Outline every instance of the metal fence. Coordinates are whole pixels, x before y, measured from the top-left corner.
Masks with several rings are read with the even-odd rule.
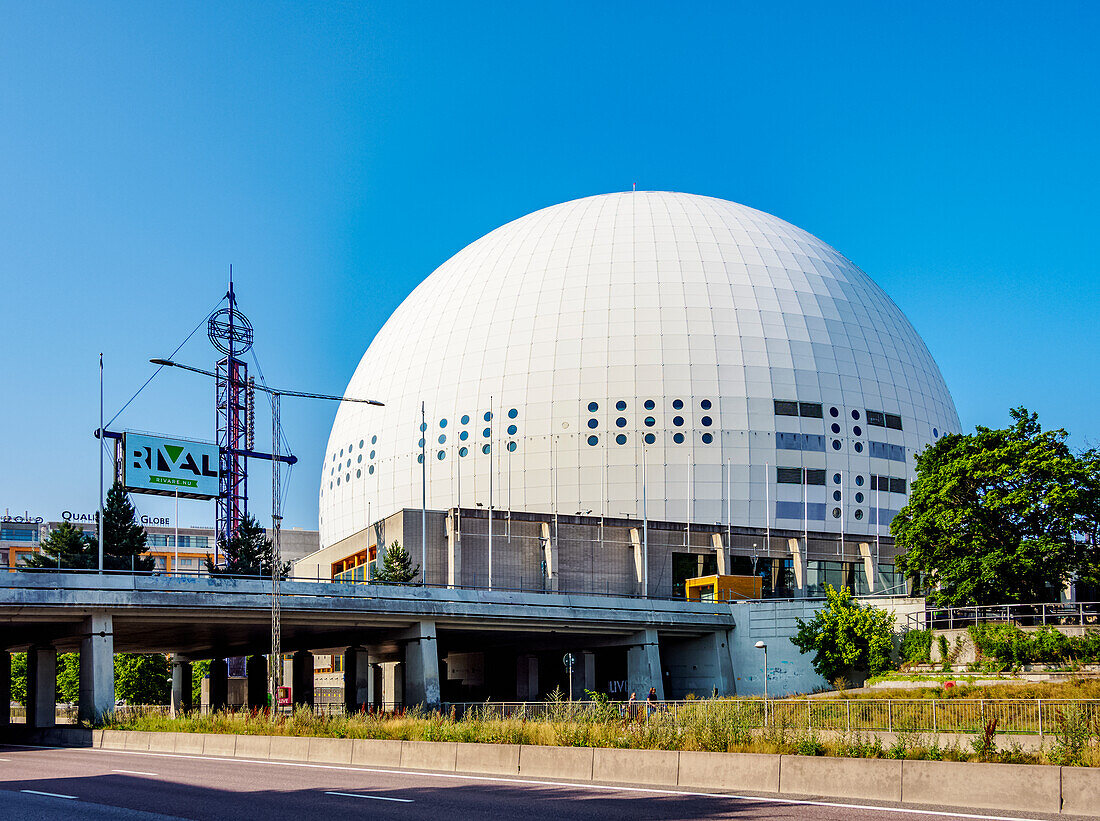
[[[1100,730],[1100,700],[1046,699],[883,699],[802,698],[777,700],[747,699],[641,702],[539,702],[445,703],[442,711],[458,718],[491,719],[603,721],[614,720],[667,720],[679,726],[714,720],[728,721],[747,729],[782,728],[797,731],[979,733],[994,719],[997,733],[1048,735],[1071,716]]]
[[[1079,626],[1100,625],[1100,602],[1067,602],[1065,603],[1017,604],[940,608],[930,607],[921,612],[908,614],[907,625],[909,629],[954,629],[982,623],[1011,623],[1023,626]]]

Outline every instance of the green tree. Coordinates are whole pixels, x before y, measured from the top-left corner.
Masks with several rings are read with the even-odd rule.
[[[1067,446],[1065,430],[1042,431],[1036,415],[1021,407],[1011,410],[1013,425],[997,431],[979,426],[974,434],[944,436],[917,456],[917,473],[908,503],[892,521],[891,530],[902,553],[897,560],[897,568],[918,579],[919,587],[933,600],[945,606],[1040,601],[1056,597],[1070,577],[1095,575],[1100,552],[1097,535],[1100,524],[1100,455],[1094,450],[1075,455]]]
[[[816,672],[830,682],[851,670],[865,672],[871,676],[878,675],[892,668],[892,658],[894,615],[888,611],[870,606],[862,606],[853,599],[849,590],[836,591],[831,585],[826,585],[827,604],[810,621],[797,619],[798,631],[791,640],[803,654],[814,652],[812,664]]]
[[[420,565],[413,566],[411,557],[399,542],[394,541],[386,550],[383,556],[383,564],[381,568],[372,568],[372,580],[377,582],[388,583],[406,584],[414,581],[420,572]]]
[[[170,669],[167,657],[162,654],[117,654],[114,659],[115,683],[115,698],[123,700],[130,704],[143,704],[159,705],[168,703],[170,691]]]
[[[76,703],[79,698],[79,654],[75,653],[59,654],[57,661],[57,682],[55,690],[55,697],[58,702]],[[21,704],[26,706],[27,664],[27,653],[13,653],[11,660],[11,698]]]
[[[50,531],[49,535],[40,544],[40,552],[26,555],[22,560],[22,568],[35,568],[90,569],[98,567],[98,561],[95,541],[68,522],[63,522],[60,526]]]
[[[149,571],[154,568],[155,564],[153,557],[145,555],[147,548],[147,536],[145,530],[136,522],[136,511],[121,483],[116,480],[108,492],[104,508],[104,569],[109,570],[128,570]],[[94,546],[96,541],[93,537],[91,540]]]
[[[24,706],[26,705],[27,664],[27,653],[13,653],[11,659],[11,699]]]
[[[228,543],[223,540],[219,543],[224,562],[220,567],[215,565],[210,557],[206,557],[206,570],[213,575],[231,575],[271,577],[273,547],[264,530],[253,516],[246,515]],[[283,563],[280,578],[286,578],[290,568],[289,563]]]
[[[201,689],[203,679],[208,675],[211,662],[210,660],[200,660],[192,662],[192,704],[194,709],[198,709],[201,703]]]

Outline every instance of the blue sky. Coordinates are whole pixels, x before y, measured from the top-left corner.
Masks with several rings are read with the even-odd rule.
[[[106,414],[111,417],[153,370],[146,360],[170,353],[222,295],[232,262],[242,308],[255,324],[259,360],[270,384],[339,394],[375,332],[414,285],[461,247],[510,219],[559,201],[618,189],[673,189],[727,198],[776,214],[828,241],[862,267],[894,298],[924,337],[950,385],[965,428],[1003,425],[1010,405],[1026,404],[1048,425],[1068,428],[1075,445],[1100,444],[1097,350],[1100,91],[1098,6],[1088,3],[715,3],[239,3],[5,3],[0,35],[0,290],[4,401],[0,403],[0,509],[52,516],[96,506],[97,354],[106,356]],[[214,389],[199,377],[166,371],[120,416],[117,426],[212,438]],[[316,526],[318,468],[336,406],[285,400],[283,424],[297,456],[285,512],[287,525]],[[209,368],[215,354],[200,332],[178,357]],[[252,507],[264,517],[269,509],[267,468],[255,466]],[[211,521],[212,504],[182,503],[182,523]],[[172,502],[142,498],[142,511],[164,512]]]

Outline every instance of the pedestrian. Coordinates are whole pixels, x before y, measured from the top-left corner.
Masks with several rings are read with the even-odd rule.
[[[626,706],[626,715],[629,721],[634,721],[636,717],[637,704],[636,692],[631,692],[631,693]]]
[[[655,687],[651,687],[647,696],[647,715],[652,715],[656,712],[657,706],[657,696]]]

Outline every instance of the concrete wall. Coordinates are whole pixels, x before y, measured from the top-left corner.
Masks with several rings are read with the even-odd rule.
[[[207,758],[240,758],[357,766],[401,768],[450,773],[562,779],[583,782],[621,783],[639,786],[778,795],[794,799],[823,797],[843,801],[874,801],[959,808],[1033,813],[1093,815],[1100,795],[1100,769],[1049,766],[693,752],[350,739],[106,731],[91,731],[91,745],[103,749],[200,755]],[[54,730],[40,739],[47,744],[85,744],[84,737],[63,737]]]

